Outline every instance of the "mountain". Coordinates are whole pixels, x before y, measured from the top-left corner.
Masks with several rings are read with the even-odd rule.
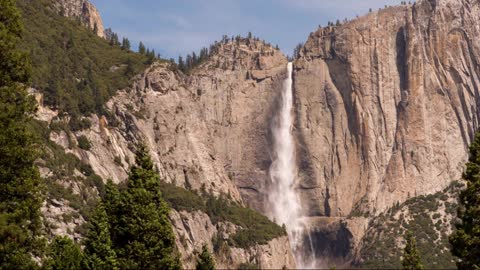
[[[460,179],[468,154],[468,146],[478,128],[479,44],[475,38],[479,30],[478,12],[480,7],[478,1],[437,0],[433,1],[419,1],[413,5],[402,5],[373,12],[337,27],[322,28],[311,34],[295,63],[296,133],[301,151],[299,158],[302,195],[311,217],[330,217],[347,226],[353,235],[347,239],[350,246],[362,245],[362,236],[371,218],[410,198],[442,191],[453,181]],[[348,219],[349,215],[364,216]]]
[[[56,1],[36,7],[51,18],[49,28],[56,39],[45,39],[36,35],[33,12],[28,5],[19,5],[23,13],[32,22],[26,23],[27,38],[23,47],[49,55],[51,65],[45,67],[42,58],[34,57],[34,92],[41,104],[36,127],[48,147],[38,164],[48,184],[48,197],[43,209],[51,234],[68,234],[78,240],[83,237],[83,226],[107,178],[122,184],[134,159],[134,145],[139,142],[147,143],[160,176],[165,180],[163,193],[173,209],[170,216],[184,267],[193,267],[196,259],[191,255],[206,242],[215,252],[218,267],[255,265],[262,268],[295,267],[294,252],[284,230],[262,215],[271,215],[267,202],[271,184],[269,169],[274,155],[271,122],[280,107],[282,83],[287,76],[287,56],[269,44],[252,37],[225,38],[211,46],[208,57],[188,72],[183,72],[174,63],[161,59],[151,64],[144,55],[114,47],[90,30],[103,28],[98,12],[88,1]],[[293,134],[295,139],[297,176],[295,190],[299,193],[304,219],[303,243],[312,243],[300,248],[308,256],[313,257],[317,267],[383,267],[399,266],[399,251],[403,246],[402,234],[413,229],[419,242],[420,254],[429,268],[454,268],[446,239],[452,228],[461,176],[468,156],[468,147],[478,127],[478,113],[480,44],[478,40],[480,3],[473,0],[421,0],[412,5],[406,4],[375,11],[353,20],[321,28],[311,33],[293,63]],[[70,68],[63,77],[45,78],[65,54],[78,65],[63,65]],[[53,40],[59,44],[73,40],[75,54],[68,53],[69,46],[63,47],[64,55],[49,51],[42,40]],[[78,18],[88,30],[59,15]],[[80,61],[84,55],[90,56],[88,64]],[[211,210],[219,208],[221,218]],[[110,54],[106,61],[100,56]],[[135,72],[125,72],[132,66]]]

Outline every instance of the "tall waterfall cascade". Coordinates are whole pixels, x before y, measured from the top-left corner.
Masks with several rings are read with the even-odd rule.
[[[293,118],[292,112],[293,104],[292,73],[293,71],[293,64],[289,62],[287,68],[288,75],[284,82],[281,94],[280,105],[275,115],[271,124],[271,131],[273,136],[272,163],[269,170],[271,183],[268,195],[268,207],[270,214],[270,218],[280,225],[285,225],[298,268],[308,268],[314,266],[314,262],[308,258],[305,253],[305,245],[311,246],[311,243],[305,243],[305,226],[302,221],[302,209],[295,182],[297,171],[295,159],[295,142],[292,134]]]

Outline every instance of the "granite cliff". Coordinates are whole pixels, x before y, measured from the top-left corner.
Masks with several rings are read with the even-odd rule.
[[[312,217],[330,217],[326,223],[336,220],[341,229],[345,223],[352,235],[344,239],[351,248],[357,244],[367,224],[366,220],[409,198],[425,194],[432,194],[445,188],[454,180],[460,179],[467,156],[467,147],[478,127],[479,111],[478,103],[480,46],[478,39],[480,3],[476,1],[436,0],[423,0],[415,4],[387,8],[335,27],[321,28],[311,34],[301,51],[300,58],[295,61],[296,133],[298,140],[298,161],[300,165],[299,185],[307,214]],[[349,252],[337,254],[343,261],[351,259]]]
[[[311,255],[317,258],[320,266],[362,264],[369,237],[378,231],[374,221],[397,205],[416,197],[441,192],[461,176],[467,156],[467,148],[478,125],[478,114],[480,43],[476,38],[480,33],[480,2],[472,0],[421,0],[414,4],[386,8],[336,26],[320,28],[311,34],[294,62],[294,131],[298,172],[296,187],[300,194],[307,227],[306,237],[313,239],[314,250]],[[166,62],[155,63],[133,80],[132,86],[118,91],[107,103],[108,115],[90,115],[91,128],[76,132],[73,137],[59,130],[50,133],[50,139],[92,167],[93,171],[104,179],[112,178],[117,183],[124,180],[133,158],[133,145],[141,140],[147,142],[160,175],[168,182],[192,190],[207,190],[216,196],[229,195],[232,200],[267,214],[265,200],[270,180],[268,169],[271,163],[271,146],[270,122],[278,106],[279,91],[286,74],[287,58],[280,51],[261,41],[243,38],[215,43],[215,52],[204,62],[186,75]],[[212,246],[212,237],[229,224],[214,225],[205,213],[174,211],[171,216],[178,242],[186,237],[185,243],[178,243],[185,265],[191,267],[195,261],[187,255],[206,242]],[[265,268],[292,267],[294,263],[288,240],[283,237],[247,250],[236,250],[227,258],[218,258],[222,265],[252,261]],[[86,18],[87,26],[100,29],[101,20],[96,10],[84,1],[62,1],[65,15]],[[75,147],[75,138],[83,135],[91,142],[91,148],[86,150]],[[42,118],[51,122],[48,109],[44,108]],[[401,240],[393,248],[402,248]],[[69,121],[64,117],[54,121]]]
[[[105,37],[105,31],[102,19],[97,9],[90,1],[86,0],[55,0],[54,2],[55,6],[58,10],[60,15],[67,17],[70,17],[78,19],[87,27],[96,32],[99,37]]]

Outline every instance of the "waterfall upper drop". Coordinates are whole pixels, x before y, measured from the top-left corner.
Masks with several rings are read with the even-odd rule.
[[[301,207],[296,193],[294,189],[295,175],[296,174],[294,141],[291,131],[293,122],[292,113],[293,94],[292,93],[292,63],[288,63],[287,70],[288,76],[283,85],[280,103],[279,110],[275,116],[271,125],[271,129],[273,137],[273,162],[270,168],[270,176],[272,183],[269,194],[270,211],[272,216],[279,225],[285,224],[288,230],[295,226],[291,223],[296,221],[299,217]]]
[[[300,250],[303,243],[303,225],[301,221],[302,213],[300,200],[296,190],[295,180],[297,172],[295,157],[295,145],[292,133],[293,119],[292,113],[293,103],[293,95],[292,82],[293,64],[289,62],[287,68],[288,75],[284,82],[278,110],[272,121],[271,128],[273,139],[272,163],[269,171],[271,180],[271,184],[268,197],[270,216],[274,221],[280,225],[285,225],[296,259],[297,267],[306,267]]]

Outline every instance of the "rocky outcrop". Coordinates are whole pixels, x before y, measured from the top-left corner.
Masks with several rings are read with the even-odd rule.
[[[92,148],[88,152],[77,150],[76,155],[91,164],[96,173],[105,178],[112,178],[115,182],[124,181],[129,165],[134,160],[132,151],[136,143],[144,141],[149,145],[152,156],[162,177],[168,182],[197,190],[203,187],[215,194],[229,194],[237,201],[242,201],[259,210],[263,209],[264,186],[268,178],[268,169],[270,164],[269,145],[269,120],[286,71],[286,57],[274,48],[259,41],[251,39],[238,42],[226,42],[217,44],[216,51],[209,60],[193,71],[188,76],[172,69],[168,63],[159,63],[152,66],[136,78],[131,88],[119,92],[107,105],[113,116],[109,121],[104,117],[92,116],[92,128],[76,135],[86,135],[92,143]],[[262,79],[252,76],[253,73],[262,73]]]
[[[195,269],[197,256],[203,245],[207,245],[210,251],[216,250],[214,253],[217,269],[236,269],[243,263],[247,263],[256,265],[263,269],[281,269],[283,266],[290,269],[295,267],[295,262],[291,252],[287,236],[274,239],[269,242],[265,245],[257,245],[246,249],[234,247],[214,247],[213,239],[217,238],[226,239],[238,229],[236,225],[229,223],[220,223],[214,226],[209,217],[204,213],[199,211],[190,213],[185,211],[178,212],[173,210],[170,215],[176,238],[176,242],[182,257],[183,267],[187,269]]]
[[[71,17],[80,19],[82,23],[92,30],[95,31],[98,36],[104,38],[105,36],[104,30],[104,26],[100,15],[97,9],[92,3],[87,0],[54,0],[55,7],[57,8],[62,16]]]
[[[467,148],[478,125],[478,114],[480,43],[477,38],[480,30],[480,5],[479,1],[439,0],[423,0],[415,4],[388,8],[365,16],[337,27],[322,28],[311,34],[295,63],[294,84],[296,104],[296,126],[295,131],[298,141],[300,172],[299,186],[307,214],[311,216],[345,217],[354,212],[361,215],[372,216],[386,210],[395,203],[420,194],[429,194],[442,190],[452,181],[460,178],[467,155]]]

